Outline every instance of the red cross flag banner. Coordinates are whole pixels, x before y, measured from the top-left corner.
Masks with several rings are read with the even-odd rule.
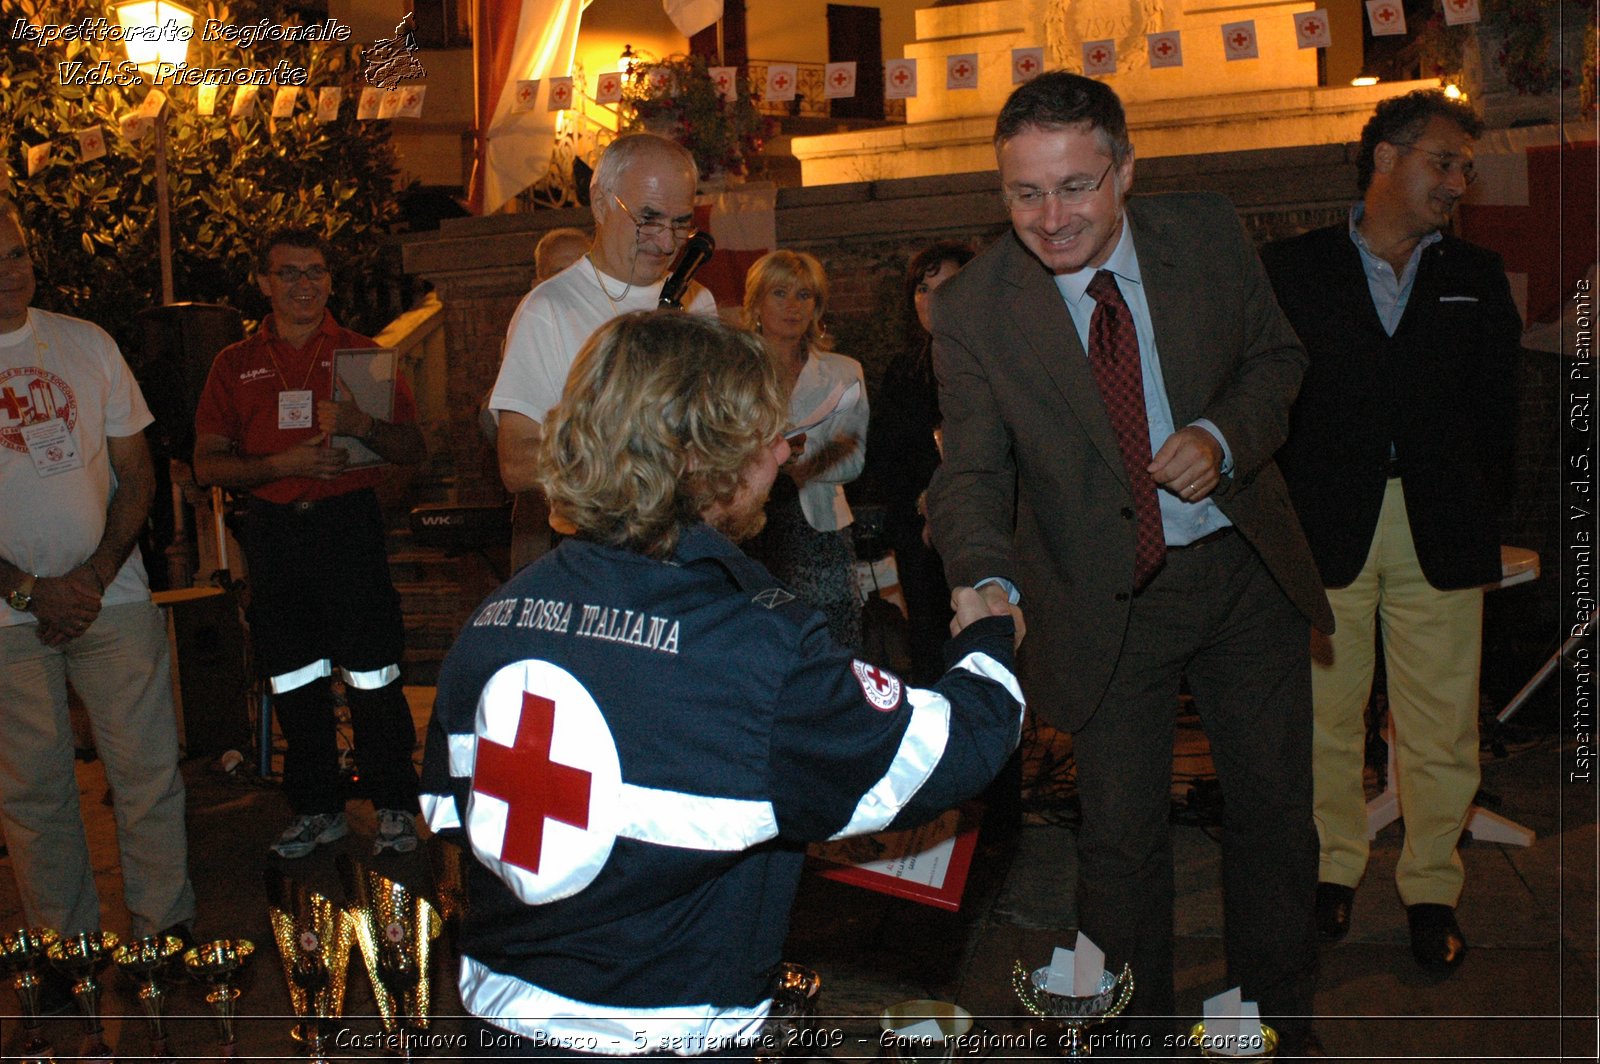
[[[1011,49],[1012,85],[1026,83],[1044,71],[1043,47],[1027,47]]]
[[[293,86],[281,86],[275,90],[271,111],[271,117],[275,119],[285,119],[292,116],[297,102],[300,90]]]
[[[1407,32],[1404,10],[1399,0],[1366,0],[1365,5],[1368,16],[1371,32],[1374,36],[1395,35],[1403,35]]]
[[[216,100],[220,86],[216,84],[205,84],[198,87],[196,107],[197,114],[204,116],[212,116],[215,112]]]
[[[383,96],[383,91],[373,86],[365,86],[358,102],[357,119],[363,121],[376,120]]]
[[[621,822],[621,772],[614,739],[594,698],[573,675],[551,663],[530,659],[503,667],[491,677],[480,696],[478,730],[465,827],[475,853],[524,903],[535,904],[572,896],[594,880],[610,856]]]
[[[76,134],[80,155],[80,161],[87,162],[106,156],[106,149],[103,127],[97,125],[81,131]]]
[[[1443,0],[1442,5],[1444,18],[1447,25],[1455,26],[1479,22],[1481,17],[1479,0]]]
[[[130,113],[121,117],[119,121],[119,131],[122,137],[131,143],[139,141],[153,130],[153,119],[134,113]]]
[[[399,116],[403,103],[403,94],[397,90],[385,90],[381,96],[378,114],[379,120],[391,120]]]
[[[966,89],[976,89],[978,85],[978,68],[977,55],[971,53],[947,56],[947,90]]]
[[[29,177],[35,177],[46,165],[52,156],[52,141],[47,141],[29,146],[26,153],[27,165],[27,173]],[[137,121],[144,121],[136,116],[128,116]]]
[[[1319,9],[1313,11],[1296,13],[1294,19],[1297,44],[1299,49],[1332,47],[1331,33],[1327,10]]]
[[[469,195],[471,207],[476,212],[493,213],[542,176],[549,166],[560,111],[572,106],[573,90],[570,81],[585,0],[472,0],[473,58],[476,73],[474,124],[477,131]],[[515,108],[519,81],[543,81],[549,94],[546,107],[520,111]],[[555,78],[569,77],[565,100],[558,102]]]
[[[674,72],[669,68],[662,66],[653,66],[647,71],[645,76],[649,91],[657,96],[677,92]]]
[[[318,95],[315,116],[315,122],[323,124],[328,123],[337,119],[339,107],[342,101],[342,88],[334,86],[320,88]]]
[[[1573,123],[1565,127],[1543,126],[1485,131],[1474,146],[1474,161],[1479,177],[1455,211],[1461,237],[1500,253],[1526,328],[1523,347],[1582,357],[1573,347],[1590,329],[1586,321],[1580,331],[1572,315],[1581,310],[1587,319],[1589,304],[1573,298],[1595,271],[1597,220],[1597,145],[1593,126]]]
[[[733,66],[708,67],[708,75],[722,100],[729,103],[737,102],[738,95],[738,68]]]
[[[549,79],[550,90],[546,108],[547,112],[564,110],[570,108],[573,102],[574,80],[571,76],[563,76]]]
[[[1107,39],[1084,42],[1082,47],[1083,73],[1092,76],[1115,75],[1117,68],[1116,46],[1114,40]]]
[[[1229,61],[1259,58],[1254,19],[1222,24],[1221,30],[1224,46],[1225,59]]]
[[[826,99],[834,99],[853,98],[856,93],[857,70],[855,61],[844,61],[826,63],[824,74],[824,94]]]
[[[515,114],[521,114],[533,111],[537,101],[539,83],[538,79],[518,79],[511,110]]]
[[[403,87],[399,92],[401,101],[398,113],[398,117],[421,118],[427,89],[426,85],[416,85]]]
[[[1151,68],[1174,68],[1183,66],[1181,32],[1174,30],[1146,35],[1148,60]]]
[[[790,63],[774,63],[768,65],[765,84],[764,100],[777,102],[792,101],[796,96],[797,65]]]
[[[597,80],[595,100],[601,104],[616,104],[621,102],[622,94],[623,76],[621,72],[607,72],[601,74]]]
[[[248,117],[252,114],[256,105],[258,96],[258,89],[253,86],[242,85],[237,87],[230,111],[230,118],[237,119]]]
[[[917,59],[894,59],[885,62],[885,99],[901,99],[912,98],[917,95]]]

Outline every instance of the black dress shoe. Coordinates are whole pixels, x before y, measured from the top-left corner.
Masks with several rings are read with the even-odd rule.
[[[1330,942],[1342,939],[1348,931],[1355,892],[1354,888],[1330,882],[1319,882],[1317,886],[1315,907],[1318,935],[1324,941]]]
[[[1413,954],[1422,966],[1436,970],[1449,970],[1460,964],[1469,948],[1454,915],[1453,907],[1441,904],[1419,903],[1407,907]]]

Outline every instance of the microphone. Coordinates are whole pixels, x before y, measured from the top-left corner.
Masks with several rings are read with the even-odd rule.
[[[668,278],[663,285],[657,309],[682,309],[682,296],[693,276],[713,255],[715,248],[715,241],[709,233],[702,230],[694,233],[686,242]]]

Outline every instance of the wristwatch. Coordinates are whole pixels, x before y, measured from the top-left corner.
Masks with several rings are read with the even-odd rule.
[[[36,579],[36,574],[25,574],[18,585],[7,597],[7,602],[10,607],[16,610],[26,612],[31,610],[33,603],[33,591]]]

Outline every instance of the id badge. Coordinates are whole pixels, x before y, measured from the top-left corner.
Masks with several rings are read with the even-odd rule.
[[[314,400],[312,390],[286,390],[278,392],[278,428],[282,430],[306,429],[313,427]]]
[[[37,475],[43,478],[84,468],[82,456],[64,418],[58,418],[22,427],[21,432],[35,466]]]

